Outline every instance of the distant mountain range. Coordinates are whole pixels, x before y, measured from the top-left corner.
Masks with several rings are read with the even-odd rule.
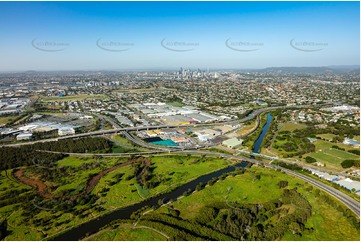
[[[211,68],[211,71],[225,71],[248,72],[252,73],[257,72],[269,73],[290,74],[360,74],[360,65],[331,65],[333,66],[309,67],[269,67],[260,69],[236,68],[229,69],[225,68]],[[89,70],[53,71],[39,71],[31,70],[25,71],[1,72],[2,73],[32,74],[77,74],[81,73],[86,74],[115,74],[125,72],[145,72],[143,71],[152,72],[158,72],[163,71],[167,72],[172,71],[178,71],[177,69],[173,69],[149,69],[109,70]],[[192,70],[196,70],[199,68],[189,68]],[[204,67],[202,70],[204,71]]]
[[[356,74],[360,72],[360,66],[354,65],[342,65],[336,66],[335,64],[335,66],[313,67],[271,67],[262,69],[254,70],[252,70],[257,72],[280,73],[284,73],[303,74],[332,74],[343,73]]]

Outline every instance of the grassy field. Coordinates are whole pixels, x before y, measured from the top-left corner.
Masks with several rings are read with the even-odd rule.
[[[96,241],[162,241],[167,239],[162,235],[150,229],[146,228],[127,228],[125,227],[130,227],[133,225],[127,224],[121,224],[118,228],[114,229],[108,229],[101,231],[93,236],[92,236],[85,240]]]
[[[134,170],[131,166],[127,166],[116,170],[109,173],[102,179],[100,181],[93,191],[94,194],[99,194],[100,198],[97,202],[102,204],[107,209],[113,209],[119,207],[125,206],[141,201],[142,197],[138,194],[138,190],[136,186],[136,180],[133,178],[127,181],[127,178],[133,174]],[[116,184],[111,186],[108,184],[113,180],[113,176],[120,173],[124,174],[122,180]],[[103,196],[102,192],[105,189],[109,189]]]
[[[328,133],[329,134],[317,134],[316,137],[318,137],[322,139],[324,139],[328,141],[332,140],[333,138],[337,136],[337,135],[332,134]]]
[[[111,138],[112,139],[121,144],[125,146],[129,149],[135,149],[139,151],[149,151],[149,149],[142,147],[136,145],[130,141],[122,135],[112,135]],[[117,153],[115,149],[113,152],[113,153]],[[120,153],[122,153],[121,151]]]
[[[143,200],[149,197],[169,190],[199,176],[225,167],[231,162],[218,158],[209,158],[188,155],[180,156],[171,156],[160,156],[148,157],[151,161],[152,179],[162,182],[150,190],[139,185],[134,176],[134,166],[130,165],[119,168],[105,175],[94,188],[92,194],[97,196],[96,200],[86,204],[77,199],[75,205],[70,205],[72,210],[55,210],[40,209],[33,204],[32,200],[27,202],[26,198],[39,198],[34,189],[21,184],[11,176],[11,172],[2,172],[0,178],[0,197],[2,202],[17,191],[16,202],[0,207],[0,218],[7,218],[10,234],[5,240],[40,240],[68,228],[100,215],[112,209],[126,206]],[[348,221],[333,207],[318,200],[312,191],[306,191],[310,186],[297,179],[275,171],[253,167],[243,175],[234,177],[229,177],[224,180],[171,204],[181,211],[180,216],[185,219],[192,219],[201,208],[210,202],[224,201],[227,194],[227,202],[252,203],[261,203],[280,196],[282,191],[277,184],[279,180],[287,180],[290,187],[297,187],[312,203],[313,215],[308,222],[308,226],[316,228],[314,233],[300,238],[304,240],[315,238],[320,240],[347,239],[356,239],[357,231],[351,227]],[[58,183],[60,183],[55,193],[59,193],[63,190],[75,189],[71,193],[78,193],[83,191],[90,174],[94,174],[127,160],[127,158],[103,158],[97,159],[90,157],[68,157],[56,163],[60,167],[65,167],[68,175],[59,175]],[[91,240],[163,240],[163,236],[149,229],[132,229],[120,227],[114,230],[96,234]],[[102,206],[105,211],[98,211],[93,207]],[[56,200],[57,203],[68,203],[68,200]],[[296,238],[287,234],[284,238],[289,239]],[[155,212],[162,212],[167,207],[163,207]],[[256,179],[257,174],[261,176],[260,180]],[[74,214],[73,210],[78,211],[78,215]],[[328,221],[327,226],[321,221]],[[328,229],[335,230],[328,233]]]
[[[128,160],[128,158],[106,158],[80,157],[68,157],[56,163],[57,167],[65,172],[60,174],[51,182],[44,182],[48,184],[54,184],[55,188],[50,193],[57,195],[73,196],[75,200],[68,198],[43,199],[38,195],[35,189],[20,183],[11,175],[11,170],[7,174],[2,172],[0,178],[0,200],[3,205],[0,209],[0,218],[7,218],[9,233],[5,240],[40,240],[53,235],[65,229],[79,224],[113,209],[123,207],[143,200],[149,197],[166,191],[204,174],[225,167],[230,163],[225,160],[216,158],[204,158],[196,156],[159,156],[150,158],[153,178],[162,182],[154,188],[148,189],[138,184],[134,176],[134,167],[130,165],[118,168],[102,177],[89,196],[95,196],[96,200],[87,203],[77,194],[84,194],[85,187],[89,178],[102,171],[117,164]],[[141,239],[151,239],[160,240],[159,234],[146,230],[133,230],[127,229],[124,236],[128,238]],[[34,167],[27,169],[25,174],[37,177],[35,173],[38,168]],[[48,202],[55,203],[49,207],[43,206]],[[121,239],[121,232],[113,238]],[[15,196],[16,200],[12,201],[6,200]],[[97,210],[100,206],[103,210]]]
[[[39,99],[40,102],[59,102],[74,101],[87,100],[102,99],[106,99],[107,97],[106,95],[100,94],[78,94],[80,95],[72,96],[65,96],[61,97],[55,96],[41,96]]]
[[[241,136],[246,134],[255,127],[256,123],[256,121],[253,121],[253,122],[247,125],[246,125],[240,129],[237,133],[240,137]]]
[[[95,194],[100,194],[101,197],[98,202],[103,204],[104,207],[108,209],[113,209],[117,207],[130,205],[160,193],[165,192],[199,176],[225,167],[230,163],[226,160],[215,158],[205,158],[188,156],[157,156],[151,158],[154,180],[162,181],[159,185],[152,189],[147,189],[139,185],[134,177],[128,180],[135,170],[132,166],[123,167],[109,173],[98,183],[93,192]],[[113,177],[119,173],[123,174],[121,181],[111,186],[109,185],[114,179]],[[101,194],[105,189],[110,189],[105,193]]]
[[[111,137],[113,138],[112,139],[120,143],[130,147],[134,147],[135,148],[136,146],[126,138],[124,136],[120,135],[115,135]]]
[[[97,174],[102,170],[113,166],[117,164],[117,162],[124,162],[128,160],[128,158],[102,158],[98,159],[89,157],[76,157],[72,156],[64,159],[58,162],[58,166],[68,166],[77,168],[74,173],[68,176],[62,178],[61,186],[58,186],[54,193],[57,194],[64,190],[74,189],[74,194],[76,194],[84,191],[88,180],[90,176]],[[94,168],[82,168],[78,166],[82,165],[88,163],[100,163],[101,165]]]
[[[51,110],[58,111],[63,109],[63,106],[59,105],[48,105],[44,104],[46,105],[42,105],[42,107],[48,110]]]
[[[20,183],[11,175],[11,171],[7,171],[7,175],[5,171],[1,173],[0,182],[0,200],[3,205],[0,209],[0,218],[7,218],[8,225],[10,233],[5,240],[40,240],[72,226],[78,225],[95,216],[102,214],[101,211],[94,209],[94,204],[85,203],[78,199],[72,203],[72,199],[68,198],[62,199],[42,199],[37,193],[35,189]],[[84,189],[90,176],[98,173],[108,167],[114,166],[118,162],[122,162],[117,158],[108,158],[98,159],[87,157],[68,157],[58,162],[58,167],[66,167],[66,171],[67,175],[61,174],[52,182],[45,182],[45,184],[55,184],[55,190],[50,192],[55,195],[61,195],[63,191],[70,195],[76,195],[84,192]],[[62,209],[50,209],[42,205],[47,203],[54,204],[54,207],[62,206]],[[39,168],[33,167],[32,169],[26,170],[26,174],[33,174],[32,177],[36,177],[35,171]],[[79,216],[74,216],[74,211],[79,211]],[[9,201],[13,198],[17,199],[14,201]]]
[[[194,193],[190,196],[181,199],[171,204],[177,209],[181,211],[180,216],[184,219],[191,219],[195,217],[200,209],[205,206],[211,201],[214,202],[225,202],[225,196],[229,196],[227,200],[230,204],[235,202],[244,203],[262,203],[272,199],[278,198],[281,194],[282,190],[278,188],[277,182],[287,176],[282,174],[274,174],[270,171],[266,170],[257,169],[253,167],[247,173],[235,177],[229,176],[225,180],[217,182],[217,183],[210,187],[208,186],[204,189]],[[261,175],[261,179],[257,181],[256,177],[257,173]],[[166,207],[160,208],[157,212],[161,212],[166,210]]]
[[[5,125],[9,123],[18,117],[19,116],[14,115],[10,115],[8,116],[1,116],[0,119],[0,125]]]
[[[171,91],[176,91],[176,89],[166,88],[141,88],[137,89],[120,89],[113,92],[131,93],[150,93],[154,92]]]
[[[175,102],[170,102],[166,104],[176,107],[183,107],[184,105],[184,104],[180,102],[174,101]]]
[[[88,157],[83,157],[69,156],[57,162],[59,166],[68,166],[77,167],[81,165],[82,164],[87,163],[94,162],[94,158]]]
[[[303,129],[307,127],[307,125],[302,124],[286,123],[285,123],[280,131],[292,131],[298,129]]]
[[[256,204],[279,198],[282,192],[277,183],[281,180],[286,180],[289,184],[287,188],[292,188],[297,187],[297,189],[310,203],[312,207],[312,214],[306,224],[306,228],[313,228],[313,232],[304,233],[300,236],[292,233],[286,233],[283,238],[285,240],[358,240],[360,235],[359,232],[342,213],[322,199],[319,199],[319,190],[304,182],[303,181],[280,172],[268,169],[253,167],[247,170],[245,174],[234,177],[229,176],[224,180],[218,182],[212,186],[209,186],[202,190],[194,193],[190,196],[181,198],[171,204],[175,210],[180,211],[180,217],[184,220],[192,221],[202,209],[210,203],[225,202],[230,206],[236,202],[239,204]],[[167,205],[150,213],[167,213]],[[259,180],[255,178],[257,174],[261,176]]]
[[[347,159],[359,159],[361,158],[357,155],[344,151],[338,149],[332,148],[333,145],[337,145],[338,147],[343,148],[347,150],[353,149],[353,148],[347,145],[341,144],[337,144],[327,141],[322,140],[318,140],[314,143],[316,147],[315,149],[315,153],[310,153],[303,155],[303,159],[308,156],[315,158],[318,161],[325,164],[327,168],[329,168],[336,171],[340,171],[344,169],[341,166],[341,162]]]
[[[41,229],[36,228],[22,225],[23,221],[23,217],[21,215],[21,203],[24,199],[26,197],[32,194],[32,189],[25,185],[18,183],[16,179],[11,175],[11,170],[6,171],[2,171],[0,174],[0,196],[2,201],[6,201],[7,199],[16,198],[16,200],[11,204],[7,205],[5,204],[0,207],[0,219],[7,219],[8,230],[13,231],[10,235],[6,237],[6,240],[41,240],[43,237],[43,233]],[[9,190],[13,193],[20,193],[15,197],[9,197]]]

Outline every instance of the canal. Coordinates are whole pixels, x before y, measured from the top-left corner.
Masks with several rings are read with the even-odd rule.
[[[260,151],[261,145],[266,134],[268,130],[270,125],[273,118],[271,114],[269,113],[267,113],[267,121],[265,125],[263,126],[261,134],[259,136],[255,142],[253,148],[253,153],[258,153]]]
[[[183,195],[184,192],[189,190],[194,191],[196,187],[199,183],[206,183],[213,178],[221,176],[222,174],[234,171],[237,167],[244,168],[249,164],[243,161],[237,164],[211,173],[206,175],[201,176],[181,186],[170,192],[156,196],[144,201],[124,208],[118,209],[105,215],[82,224],[80,226],[71,229],[55,237],[51,238],[51,240],[62,241],[76,241],[81,239],[91,234],[98,232],[100,228],[106,225],[115,220],[122,219],[129,219],[132,213],[140,209],[145,206],[149,206],[150,207],[154,206],[158,207],[158,201],[161,200],[165,203],[171,200],[175,200],[179,197]]]

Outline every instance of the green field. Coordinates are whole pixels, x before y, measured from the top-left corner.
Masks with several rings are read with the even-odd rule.
[[[5,125],[16,119],[18,116],[14,115],[11,115],[7,116],[1,116],[0,119],[0,125]]]
[[[158,186],[152,189],[147,189],[140,186],[137,183],[135,178],[127,179],[134,172],[134,168],[130,166],[120,168],[107,174],[99,183],[95,188],[93,192],[95,194],[100,194],[101,197],[98,202],[103,204],[104,207],[108,209],[113,209],[117,207],[129,205],[150,197],[170,190],[199,176],[225,167],[230,164],[230,163],[223,159],[215,158],[206,158],[186,156],[158,156],[150,158],[153,166],[154,179],[161,182]],[[117,173],[121,173],[124,174],[121,181],[114,185],[110,186],[108,185]],[[105,189],[110,189],[105,193],[101,194]],[[199,162],[195,163],[196,160],[200,160]]]
[[[147,88],[131,89],[122,89],[116,90],[113,92],[130,93],[150,93],[155,92],[172,91],[176,91],[176,89],[169,88],[165,88],[164,87],[160,88]]]
[[[60,102],[75,101],[86,100],[103,99],[107,99],[107,96],[102,94],[78,94],[80,95],[72,96],[65,96],[61,97],[57,96],[41,96],[39,99],[40,102]]]
[[[297,191],[303,195],[309,202],[312,207],[312,216],[307,220],[306,229],[301,235],[288,232],[283,236],[282,240],[358,240],[360,235],[359,231],[341,211],[322,197],[324,195],[330,199],[334,199],[303,181],[280,172],[268,169],[253,167],[247,170],[245,174],[234,177],[229,176],[224,180],[216,183],[212,186],[208,186],[203,190],[196,192],[189,196],[181,198],[171,204],[160,208],[148,214],[169,214],[169,206],[172,206],[172,209],[180,212],[179,216],[182,220],[191,222],[198,217],[205,207],[214,204],[226,203],[229,207],[238,206],[245,204],[262,204],[268,201],[279,198],[282,192],[277,183],[281,180],[288,181],[288,189],[297,188]],[[256,174],[260,175],[260,180],[256,179]],[[141,221],[137,224],[146,224]],[[335,202],[340,206],[345,206]]]
[[[184,105],[184,104],[180,102],[174,101],[175,102],[170,102],[166,104],[176,107],[183,107]]]
[[[132,225],[126,224],[121,224],[118,228],[109,230],[111,229],[104,230],[86,239],[86,240],[95,241],[160,241],[167,240],[164,236],[150,229],[146,228],[129,228],[127,227],[132,227]]]
[[[113,209],[123,207],[143,200],[157,194],[165,192],[199,176],[225,167],[231,163],[223,159],[192,156],[159,156],[151,157],[152,181],[160,181],[154,188],[148,189],[139,184],[134,176],[134,165],[120,167],[106,174],[96,185],[90,194],[84,192],[89,178],[109,168],[127,161],[130,158],[78,157],[73,156],[65,158],[59,161],[51,168],[36,166],[27,167],[24,174],[32,179],[43,181],[49,193],[54,194],[55,198],[45,199],[38,195],[36,189],[22,184],[13,177],[10,171],[1,173],[0,182],[0,201],[2,205],[0,209],[0,219],[6,218],[10,234],[4,239],[9,240],[40,240],[105,213]],[[144,238],[148,238],[151,234],[147,234]]]
[[[40,240],[48,235],[52,235],[65,229],[83,222],[94,216],[99,216],[102,212],[92,205],[82,202],[84,196],[78,196],[77,201],[70,198],[66,198],[43,199],[36,193],[35,189],[20,183],[12,176],[11,171],[7,171],[8,175],[4,172],[1,173],[0,188],[0,201],[5,205],[0,208],[0,218],[7,218],[7,221],[10,233],[5,240]],[[43,174],[55,174],[52,181],[46,181],[45,184],[52,185],[51,193],[57,196],[64,194],[67,196],[73,196],[83,192],[89,177],[109,167],[113,166],[118,162],[122,162],[117,158],[107,158],[99,159],[87,157],[68,157],[58,162],[57,169],[50,169],[33,166],[26,169],[26,174],[36,177],[37,172],[43,170]],[[73,216],[78,211],[80,216]],[[18,191],[19,195],[13,196]],[[13,201],[8,198],[17,199]]]
[[[332,140],[333,138],[337,136],[337,135],[332,134],[328,133],[329,134],[317,134],[316,136],[322,139],[324,139],[328,141]]]
[[[136,147],[133,143],[128,140],[128,139],[121,135],[115,135],[117,136],[113,136],[112,139],[120,143],[125,145],[126,146],[132,147]]]
[[[127,166],[116,170],[109,173],[102,179],[100,181],[93,191],[94,194],[98,194],[101,198],[96,202],[104,204],[102,206],[108,209],[114,209],[118,207],[122,207],[141,201],[143,198],[139,195],[136,182],[134,178],[127,180],[126,178],[133,174],[134,170],[131,166]],[[114,185],[110,186],[109,183],[113,180],[113,176],[120,173],[124,174],[122,180],[118,183]],[[104,189],[109,189],[108,191],[103,193]]]
[[[282,128],[281,131],[293,131],[297,129],[303,129],[307,127],[307,125],[303,124],[286,123],[285,123]]]
[[[337,144],[327,141],[322,140],[318,140],[314,143],[316,147],[315,152],[316,153],[310,153],[303,155],[303,159],[304,158],[308,156],[315,158],[316,160],[325,164],[327,168],[329,168],[333,170],[340,171],[344,169],[341,166],[341,162],[348,159],[355,160],[355,159],[359,159],[361,158],[357,155],[345,151],[333,148],[331,146],[336,145],[341,148],[348,150],[353,149],[350,146],[342,144]]]

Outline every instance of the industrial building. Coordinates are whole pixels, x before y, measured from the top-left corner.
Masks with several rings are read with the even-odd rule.
[[[63,127],[58,129],[58,134],[59,136],[70,135],[75,134],[75,129],[73,128],[67,127]]]
[[[32,139],[33,135],[32,133],[23,133],[18,135],[17,134],[16,138],[18,141],[23,140],[28,140]]]
[[[233,148],[232,149],[237,147],[238,146],[242,145],[243,141],[242,139],[238,140],[237,138],[232,138],[227,140],[226,140],[222,142],[222,146],[223,145],[229,148]]]

